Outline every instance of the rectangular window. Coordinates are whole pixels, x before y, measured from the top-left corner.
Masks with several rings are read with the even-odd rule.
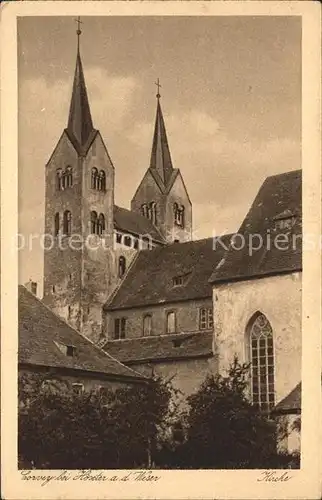
[[[120,233],[116,233],[116,241],[117,243],[121,243],[122,241],[122,234]]]
[[[212,308],[201,308],[200,311],[200,329],[203,330],[212,329],[213,327],[213,313]]]
[[[182,276],[178,276],[178,277],[173,278],[173,285],[175,286],[179,286],[183,284],[183,278]]]
[[[167,333],[175,333],[176,329],[176,316],[174,311],[172,311],[167,314]]]
[[[126,318],[116,318],[114,322],[114,339],[121,339],[125,338],[126,324]]]

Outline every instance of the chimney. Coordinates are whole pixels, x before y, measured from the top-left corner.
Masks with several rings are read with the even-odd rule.
[[[29,282],[26,283],[25,286],[29,292],[30,292],[36,296],[37,296],[37,282],[35,282],[30,279]]]

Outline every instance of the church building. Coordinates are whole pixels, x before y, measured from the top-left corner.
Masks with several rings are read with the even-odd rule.
[[[114,358],[144,376],[158,374],[170,379],[185,396],[198,389],[208,373],[224,372],[236,353],[241,361],[251,363],[250,398],[259,408],[270,411],[297,386],[301,378],[301,277],[302,265],[301,242],[301,172],[295,171],[266,178],[237,234],[192,241],[192,205],[182,174],[172,161],[158,90],[155,122],[150,161],[142,180],[132,197],[130,210],[114,205],[115,169],[100,132],[93,125],[80,53],[78,36],[76,65],[67,125],[46,165],[45,235],[51,235],[54,243],[44,256],[44,303],[55,313]],[[280,234],[298,242],[281,250],[271,243]],[[252,247],[254,234],[262,243],[256,251]]]

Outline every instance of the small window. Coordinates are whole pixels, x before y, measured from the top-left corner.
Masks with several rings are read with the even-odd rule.
[[[152,319],[151,315],[145,315],[143,319],[143,336],[149,336],[151,335],[152,327]]]
[[[179,206],[179,204],[178,203],[174,203],[173,207],[174,215],[174,221],[177,226],[184,228],[184,217],[185,209],[183,205]]]
[[[81,383],[73,383],[72,386],[73,392],[78,395],[81,395],[84,391],[84,385]]]
[[[104,231],[105,231],[105,218],[103,214],[101,213],[99,216],[98,221],[97,234],[101,236],[102,236]]]
[[[98,230],[98,216],[96,211],[92,211],[91,214],[91,233],[93,234],[97,234]]]
[[[184,282],[183,276],[180,276],[173,278],[173,286],[178,286],[183,285],[183,281]]]
[[[139,245],[139,243],[138,239],[135,239],[134,242],[134,249],[138,249]]]
[[[122,278],[124,276],[126,269],[126,260],[124,256],[120,256],[119,259],[119,278]]]
[[[93,167],[91,171],[91,188],[96,190],[97,189],[98,181],[98,172],[97,168]]]
[[[130,236],[125,236],[124,239],[124,245],[130,247],[132,246],[132,237]]]
[[[66,355],[70,357],[74,357],[76,353],[76,348],[74,346],[68,345],[67,348]]]
[[[61,190],[63,186],[62,182],[63,172],[62,174],[62,169],[57,169],[56,174],[56,188],[57,190]]]
[[[212,329],[213,327],[213,313],[212,308],[201,308],[200,311],[200,330],[205,330]]]
[[[55,215],[54,222],[54,235],[57,236],[58,236],[60,228],[60,216],[58,211]]]
[[[64,212],[63,225],[63,229],[64,235],[70,236],[71,234],[71,223],[72,221],[71,212],[67,210]]]
[[[55,293],[56,292],[55,285],[53,285],[52,288],[52,292]]]
[[[120,233],[116,233],[116,242],[120,244],[122,243],[122,234]]]
[[[125,338],[126,328],[126,318],[116,318],[114,322],[114,339],[123,339]]]
[[[141,214],[145,217],[149,216],[148,215],[148,208],[146,204],[142,204],[141,207]]]
[[[102,169],[99,173],[98,182],[98,189],[101,191],[105,191],[106,189],[106,178],[105,173]]]
[[[68,306],[68,319],[72,318],[71,317],[71,306]]]
[[[73,175],[72,168],[71,166],[67,166],[64,176],[65,178],[65,187],[72,187],[73,183]]]
[[[167,333],[175,333],[176,329],[176,316],[174,311],[172,311],[167,314]]]

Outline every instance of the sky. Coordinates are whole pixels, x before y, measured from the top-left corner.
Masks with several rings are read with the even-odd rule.
[[[161,103],[174,167],[181,170],[193,207],[193,239],[237,231],[260,186],[267,176],[301,168],[301,19],[297,17],[241,17],[237,16],[173,17],[107,17],[82,17],[80,48],[94,127],[99,129],[115,167],[115,203],[129,209],[131,199],[149,164],[156,107],[156,79],[160,78]],[[19,231],[22,248],[19,253],[19,281],[23,283],[31,279],[37,281],[42,289],[43,271],[43,253],[39,240],[44,224],[45,166],[67,122],[76,57],[76,23],[74,17],[23,17],[18,20],[18,113],[19,181]]]

